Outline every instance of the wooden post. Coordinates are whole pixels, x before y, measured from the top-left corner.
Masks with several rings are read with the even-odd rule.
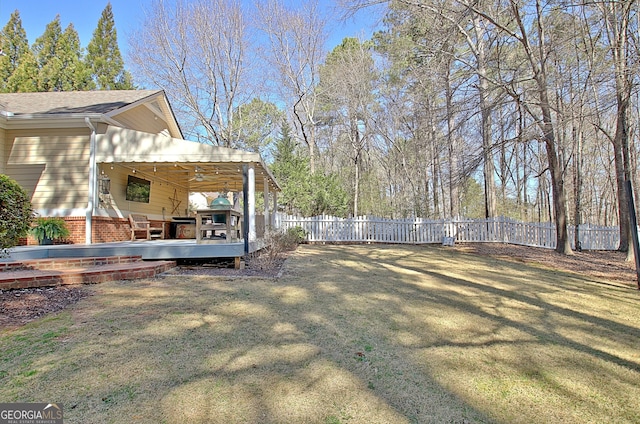
[[[625,183],[625,187],[628,200],[629,204],[630,222],[630,227],[632,238],[636,268],[637,281],[638,289],[640,289],[640,250],[638,234],[637,219],[633,194],[631,181],[627,180]]]

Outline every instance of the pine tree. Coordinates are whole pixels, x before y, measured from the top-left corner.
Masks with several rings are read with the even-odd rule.
[[[109,2],[103,11],[95,31],[87,49],[88,53],[85,60],[86,66],[90,70],[92,78],[96,86],[100,90],[111,90],[134,89],[131,76],[124,68],[124,62],[121,56],[117,41],[117,33],[111,4]]]
[[[20,15],[18,9],[12,13],[8,22],[0,33],[0,48],[3,54],[0,57],[0,91],[5,92],[10,92],[8,85],[9,80],[19,66],[22,59],[29,48],[26,32],[22,26]]]
[[[311,216],[325,213],[343,217],[348,212],[348,195],[334,174],[325,175],[321,172],[311,173],[309,159],[301,150],[291,135],[291,130],[288,124],[284,123],[281,130],[281,136],[276,142],[276,151],[274,155],[274,162],[271,167],[282,188],[282,192],[279,198],[279,203],[284,206],[289,213],[299,213],[305,216]]]
[[[72,23],[62,33],[59,14],[53,21],[48,24],[43,35],[36,40],[33,49],[38,69],[37,91],[59,91],[88,90],[93,87],[91,82],[90,75],[82,61],[82,51],[78,34]]]
[[[27,50],[20,59],[20,64],[8,79],[6,85],[6,92],[14,93],[19,92],[34,92],[38,91],[38,64],[31,50]]]
[[[62,67],[59,82],[59,89],[62,91],[71,91],[75,90],[84,91],[93,89],[95,86],[92,81],[90,71],[86,66],[82,59],[83,49],[81,48],[79,36],[73,25],[69,24],[60,38],[57,50],[57,55]]]
[[[310,171],[308,158],[301,155],[297,146],[290,133],[290,126],[285,122],[282,127],[281,132],[281,136],[276,142],[276,150],[274,156],[274,162],[271,166],[274,175],[279,182],[282,188],[282,192],[279,197],[279,204],[285,206],[288,213],[303,213],[302,210],[308,209],[307,205],[311,204],[310,195]]]
[[[61,64],[56,55],[58,46],[62,32],[59,14],[55,19],[47,25],[45,31],[41,36],[37,38],[33,46],[33,50],[38,70],[37,87],[37,91],[53,91],[59,83],[58,80],[61,69]]]

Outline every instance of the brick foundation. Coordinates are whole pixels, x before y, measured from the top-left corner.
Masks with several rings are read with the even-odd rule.
[[[127,241],[131,239],[131,227],[127,218],[93,217],[92,230],[92,239],[93,243],[98,243],[122,241]],[[85,240],[85,217],[63,217],[71,234],[67,239],[54,241],[55,244],[84,244]],[[158,226],[164,224],[165,228],[165,238],[169,233],[169,223],[157,220],[151,220],[151,226]],[[38,245],[37,240],[31,236],[21,240],[21,245]]]
[[[127,280],[153,277],[160,273],[166,272],[176,266],[176,261],[142,261],[140,256],[116,256],[112,257],[74,258],[45,259],[6,263],[0,263],[0,286],[1,290],[76,284],[93,284],[116,280]]]

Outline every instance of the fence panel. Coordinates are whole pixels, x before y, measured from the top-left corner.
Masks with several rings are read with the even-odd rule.
[[[520,245],[555,249],[556,239],[555,225],[551,223],[525,223],[505,218],[481,219],[477,220],[460,218],[441,220],[432,220],[423,218],[391,219],[363,216],[352,218],[343,218],[328,216],[303,217],[277,214],[276,227],[285,229],[300,226],[306,233],[306,239],[310,242],[370,242],[419,244],[442,243],[444,237],[452,237],[458,242],[501,242]],[[579,232],[581,248],[585,250],[616,250],[619,242],[619,227],[607,227],[584,224],[579,227]],[[572,246],[575,250],[575,228],[569,225],[568,232]]]

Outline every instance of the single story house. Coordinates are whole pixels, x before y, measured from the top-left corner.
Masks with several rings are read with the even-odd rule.
[[[16,180],[29,193],[34,209],[40,216],[61,217],[66,219],[72,234],[68,242],[89,244],[130,239],[129,214],[145,214],[154,225],[164,225],[167,230],[173,217],[189,216],[189,192],[243,192],[248,214],[244,217],[250,240],[259,237],[264,226],[272,222],[277,200],[276,195],[280,188],[259,154],[184,140],[181,130],[164,92],[160,90],[123,90],[116,91],[56,92],[0,94],[0,172]],[[255,192],[263,192],[266,200],[264,215],[255,215]]]

